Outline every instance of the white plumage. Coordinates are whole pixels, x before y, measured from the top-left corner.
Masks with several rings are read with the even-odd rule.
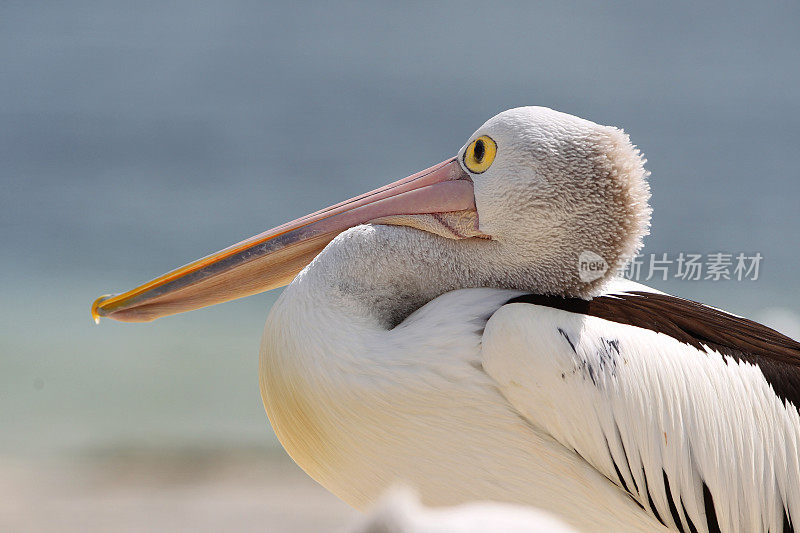
[[[352,529],[351,533],[484,533],[491,532],[514,533],[577,533],[577,531],[549,514],[527,507],[489,502],[472,503],[444,509],[427,508],[421,505],[411,490],[394,489],[380,501],[364,520]]]
[[[643,507],[654,510],[669,527],[676,527],[663,481],[666,474],[683,530],[707,531],[702,483],[712,492],[721,531],[782,531],[785,509],[800,510],[798,447],[800,421],[797,410],[778,399],[757,367],[704,353],[658,332],[524,303],[501,306],[518,292],[492,289],[464,289],[437,297],[392,330],[374,329],[329,303],[306,271],[274,307],[267,324],[262,349],[262,389],[271,422],[289,453],[311,476],[355,507],[366,508],[385,487],[397,482],[409,483],[433,506],[487,499],[527,504],[554,512],[582,531],[659,531],[664,528],[619,488],[624,484]],[[607,292],[648,289],[632,282],[612,283]],[[317,327],[297,329],[297,338],[287,332],[309,320]],[[300,396],[304,404],[300,418],[295,401]],[[491,315],[483,332],[480,324]]]

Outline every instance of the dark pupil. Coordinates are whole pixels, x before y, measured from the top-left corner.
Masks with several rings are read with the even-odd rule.
[[[475,159],[478,163],[482,162],[485,154],[485,148],[484,141],[478,140],[475,145],[474,151],[474,155]]]

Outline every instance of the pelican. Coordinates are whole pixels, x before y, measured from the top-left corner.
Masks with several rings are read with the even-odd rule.
[[[539,106],[505,110],[483,124],[452,158],[402,180],[267,231],[166,274],[120,295],[101,297],[92,305],[92,316],[143,322],[287,285],[268,315],[261,344],[259,372],[263,402],[273,428],[288,453],[311,477],[352,506],[364,510],[392,483],[413,487],[426,505],[445,506],[484,500],[535,506],[584,531],[789,532],[800,519],[800,343],[750,320],[617,278],[616,273],[640,248],[650,225],[649,189],[643,156],[623,131]],[[597,268],[581,269],[586,258]]]

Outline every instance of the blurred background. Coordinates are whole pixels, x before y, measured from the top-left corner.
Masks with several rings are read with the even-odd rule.
[[[20,531],[162,530],[299,532],[337,530],[356,514],[305,476],[282,451],[270,429],[258,392],[257,361],[261,329],[275,292],[145,324],[91,323],[88,305],[102,293],[123,291],[166,271],[270,227],[419,170],[454,154],[476,128],[498,111],[521,105],[544,105],[602,123],[624,127],[649,159],[655,215],[644,253],[760,253],[763,257],[758,280],[696,281],[651,279],[652,286],[762,320],[792,336],[800,336],[797,269],[800,262],[800,151],[800,5],[794,2],[712,5],[621,2],[603,6],[590,2],[305,4],[293,2],[5,2],[0,3],[0,505],[0,529]]]

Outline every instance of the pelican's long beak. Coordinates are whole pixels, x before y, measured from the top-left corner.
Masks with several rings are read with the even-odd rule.
[[[472,181],[455,158],[388,185],[277,227],[174,270],[123,294],[100,297],[92,304],[91,313],[96,322],[102,317],[131,322],[149,321],[164,316],[196,309],[277,288],[288,284],[336,235],[354,226],[376,220],[402,219],[404,215],[424,215],[467,211],[474,213],[475,205]]]

